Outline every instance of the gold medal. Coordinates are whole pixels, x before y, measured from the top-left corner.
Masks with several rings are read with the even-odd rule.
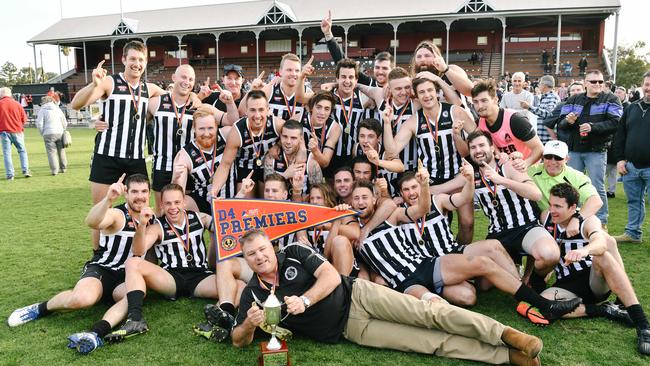
[[[262,167],[262,160],[258,158],[258,159],[255,160],[255,163],[257,167]]]
[[[191,262],[193,260],[193,256],[192,255],[188,253],[186,256],[186,260],[189,262]]]
[[[348,125],[344,130],[345,133],[349,135],[350,133],[350,128]]]

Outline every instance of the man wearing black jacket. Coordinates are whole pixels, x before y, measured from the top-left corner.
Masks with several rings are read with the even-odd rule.
[[[606,149],[617,127],[623,111],[617,96],[605,90],[603,74],[598,70],[588,70],[585,76],[585,83],[586,93],[571,96],[567,100],[561,111],[558,129],[568,133],[569,160],[568,165],[579,171],[587,170],[587,174],[596,188],[604,204],[597,214],[605,229],[608,221],[608,207],[604,181],[606,161]]]
[[[624,234],[614,237],[617,242],[626,242],[641,243],[642,232],[641,228],[645,215],[645,196],[650,184],[650,152],[647,147],[650,130],[650,114],[646,113],[650,107],[650,71],[644,74],[642,90],[644,94],[643,98],[629,105],[622,116],[614,142],[614,155],[617,162],[617,170],[622,177],[625,191],[628,201],[628,220]]]

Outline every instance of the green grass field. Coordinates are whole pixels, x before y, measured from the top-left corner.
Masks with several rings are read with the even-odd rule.
[[[74,143],[68,150],[69,168],[67,173],[54,177],[50,175],[42,139],[33,128],[26,132],[27,147],[34,177],[27,179],[18,176],[14,182],[4,181],[4,173],[0,176],[0,297],[0,315],[6,318],[16,308],[48,299],[59,291],[72,287],[78,279],[82,266],[92,253],[88,230],[82,222],[91,205],[88,175],[94,135],[92,129],[71,129]],[[216,344],[192,335],[192,324],[203,320],[202,309],[207,300],[186,299],[170,302],[152,293],[145,301],[144,314],[151,329],[149,333],[130,339],[122,344],[106,346],[84,357],[66,348],[68,334],[86,329],[106,311],[105,305],[71,313],[56,314],[16,328],[0,325],[0,365],[102,365],[131,364],[254,365],[258,352],[257,343],[241,350],[233,348],[230,344]],[[570,320],[558,322],[547,328],[537,328],[515,313],[515,300],[505,294],[493,290],[482,294],[473,310],[490,316],[506,324],[542,337],[545,346],[541,355],[543,363],[550,365],[645,365],[649,361],[636,353],[636,331],[603,319]],[[432,356],[366,348],[344,341],[336,345],[324,345],[301,339],[293,339],[289,344],[292,361],[294,365],[463,365],[473,364],[465,361],[440,359]],[[650,282],[644,280],[650,271],[650,265],[646,260],[648,241],[641,245],[627,244],[620,247],[628,273],[646,310],[650,313]],[[620,184],[617,197],[610,201],[610,233],[620,235],[627,219],[625,195]],[[482,214],[477,213],[476,238],[485,237],[486,221]],[[14,149],[14,164],[20,172],[19,158]]]

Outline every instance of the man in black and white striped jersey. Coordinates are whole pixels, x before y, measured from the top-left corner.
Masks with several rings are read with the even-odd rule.
[[[100,240],[98,245],[93,245],[94,257],[85,264],[81,277],[73,289],[64,291],[54,296],[48,301],[31,305],[14,311],[8,319],[8,324],[13,327],[59,311],[70,311],[90,307],[101,301],[110,304],[123,298],[126,292],[125,282],[125,263],[130,256],[133,238],[143,210],[149,207],[149,181],[146,175],[136,174],[127,177],[124,184],[124,173],[118,181],[110,186],[104,198],[91,209],[85,220],[87,226],[100,231]],[[93,326],[91,332],[95,332],[94,337],[96,343],[100,333],[105,329],[104,335],[110,331],[111,325],[115,325],[121,320],[108,313],[104,319]],[[76,348],[83,353],[89,352],[87,345],[83,346],[72,339],[72,348]],[[113,203],[123,194],[127,202],[113,207]],[[90,344],[93,343],[93,334],[87,334]]]
[[[145,116],[149,98],[162,95],[166,92],[156,85],[142,81],[142,76],[147,65],[147,48],[143,43],[136,41],[125,43],[122,60],[125,68],[123,73],[108,76],[106,70],[101,67],[105,61],[101,61],[92,73],[92,83],[78,91],[71,103],[71,107],[78,110],[101,99],[103,103],[101,121],[96,122],[97,135],[95,139],[94,153],[90,172],[91,192],[93,203],[97,203],[105,196],[110,184],[116,181],[123,174],[129,175],[137,173],[147,175],[144,152],[145,138]],[[97,243],[99,236],[98,231],[93,231],[93,241]]]
[[[536,201],[541,200],[543,196],[541,191],[527,174],[514,168],[511,160],[502,162],[495,159],[495,148],[491,135],[478,129],[468,135],[467,140],[470,151],[470,158],[478,168],[475,172],[474,180],[475,186],[475,195],[489,221],[487,239],[498,239],[515,261],[519,260],[522,253],[532,256],[534,260],[534,270],[530,277],[530,286],[539,293],[546,288],[545,277],[557,264],[559,260],[559,250],[552,237],[538,222],[539,210]]]

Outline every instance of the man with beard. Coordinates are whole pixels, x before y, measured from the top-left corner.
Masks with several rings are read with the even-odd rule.
[[[151,98],[148,107],[148,117],[154,121],[154,155],[152,179],[152,187],[154,191],[156,203],[155,208],[156,212],[160,213],[160,189],[172,181],[173,160],[177,153],[193,139],[192,133],[193,129],[193,114],[196,109],[191,100],[190,94],[194,86],[195,78],[194,69],[189,65],[180,65],[172,76],[174,88],[169,94]],[[230,125],[239,118],[235,108],[231,108],[231,116],[214,108],[214,115],[221,126]],[[222,100],[232,102],[232,98],[228,92],[224,91],[220,96]]]
[[[74,109],[78,110],[102,99],[102,121],[96,121],[96,128],[99,132],[96,137],[90,175],[92,201],[95,205],[105,196],[109,186],[125,173],[129,175],[137,173],[147,175],[144,153],[146,123],[145,118],[149,98],[162,95],[166,92],[154,84],[142,81],[141,78],[147,64],[147,47],[139,41],[129,41],[123,48],[122,62],[125,68],[123,73],[107,76],[107,71],[101,67],[105,61],[101,61],[92,73],[93,82],[76,93],[70,105]],[[94,243],[98,243],[100,233],[94,229],[92,236]]]
[[[594,216],[584,219],[580,218],[579,233],[572,235],[567,234],[567,225],[577,215],[578,191],[568,183],[561,183],[551,188],[549,213],[542,218],[545,228],[554,235],[561,252],[560,262],[555,268],[557,282],[541,294],[546,297],[566,299],[581,296],[584,303],[573,312],[564,316],[568,318],[591,316],[603,316],[613,320],[620,321],[629,326],[634,326],[637,331],[637,348],[641,354],[650,355],[650,325],[629,279],[622,265],[608,249],[607,241],[612,240],[603,230],[598,219]],[[598,304],[607,298],[612,291],[617,296],[627,311],[623,311],[613,304]]]
[[[337,102],[334,113],[334,119],[341,124],[343,131],[336,145],[336,150],[325,174],[327,176],[340,167],[347,164],[351,158],[354,145],[357,143],[358,129],[359,122],[364,118],[365,110],[360,91],[356,88],[358,79],[359,71],[357,63],[350,59],[342,59],[337,63],[335,73],[337,84],[331,92]],[[314,73],[314,68],[311,64],[313,57],[303,67],[299,79],[296,95],[299,102],[306,102],[313,96],[313,92],[308,91],[304,91],[304,79]]]
[[[265,94],[257,89],[248,93],[246,104],[247,116],[237,121],[229,133],[221,163],[214,174],[212,185],[212,196],[216,197],[228,179],[231,168],[237,157],[237,169],[236,176],[238,180],[248,176],[252,170],[252,180],[258,183],[258,194],[264,191],[262,182],[264,177],[263,160],[265,154],[278,138],[284,124],[284,120],[269,114],[268,105]],[[241,189],[241,181],[237,181],[237,190]],[[248,194],[254,196],[253,191]]]
[[[270,148],[266,154],[264,160],[264,173],[265,177],[276,172],[286,179],[292,179],[297,172],[305,172],[307,179],[301,189],[302,195],[308,195],[310,185],[323,182],[322,172],[317,162],[313,159],[312,154],[308,153],[303,140],[303,127],[298,121],[290,119],[283,126],[280,136],[279,143]]]
[[[228,103],[232,100],[236,108],[238,109],[244,96],[243,83],[243,70],[241,66],[233,64],[228,64],[224,66],[224,70],[222,80],[225,90],[218,87],[214,92],[213,92],[207,88],[202,87],[201,91],[198,96],[202,99],[203,103],[211,105],[223,112],[227,114],[232,106]],[[225,91],[229,92],[231,97],[224,100],[221,94]],[[206,84],[209,84],[209,77]]]
[[[121,317],[127,316],[127,320],[122,326],[105,337],[108,342],[117,342],[148,331],[148,326],[142,315],[142,307],[147,288],[155,291],[170,299],[176,299],[182,296],[217,299],[217,283],[215,274],[207,268],[207,252],[203,237],[204,229],[212,231],[214,226],[212,216],[184,209],[184,191],[181,186],[172,183],[165,186],[161,191],[163,214],[154,224],[138,223],[133,242],[133,256],[126,262],[126,296],[122,300],[128,307]],[[147,261],[140,257],[154,246],[159,265]],[[153,218],[153,211],[147,207],[142,212],[143,218]]]
[[[307,147],[322,169],[328,168],[338,144],[342,131],[341,125],[332,117],[332,112],[336,102],[334,97],[329,91],[321,91],[316,93],[309,99],[308,108],[303,115],[302,123],[305,134],[305,140],[307,143]]]
[[[400,128],[397,135],[393,135],[392,126],[394,111],[389,105],[384,109],[384,142],[387,152],[391,154],[399,154],[414,138],[417,146],[417,157],[427,169],[430,175],[429,185],[438,186],[450,181],[457,175],[461,162],[461,156],[467,155],[467,147],[462,135],[463,131],[468,133],[474,130],[475,126],[471,114],[461,107],[439,101],[437,97],[437,91],[434,81],[424,78],[416,78],[413,82],[413,88],[416,97],[421,105],[421,109],[413,114]],[[459,212],[459,241],[463,244],[470,244],[473,234],[473,212],[471,204],[463,205]],[[439,192],[451,194],[462,186],[449,189],[443,188]]]
[[[466,72],[460,67],[452,64],[447,65],[438,47],[430,41],[424,40],[416,46],[410,65],[410,71],[413,78],[422,77],[420,73],[427,71],[439,76],[446,83],[452,86],[464,108],[471,110],[471,103],[465,98],[471,95],[472,83],[467,76]],[[455,101],[450,99],[449,93],[445,95],[446,102],[455,104]]]
[[[216,169],[221,165],[222,157],[226,143],[224,138],[232,127],[226,127],[218,128],[213,112],[214,108],[208,105],[200,106],[194,114],[194,140],[184,146],[174,159],[174,169],[172,182],[186,188],[190,176],[193,187],[186,192],[185,199],[185,207],[192,211],[200,212],[211,215],[210,198],[211,189],[210,182]],[[226,183],[215,197],[228,198],[234,196],[234,169],[230,168]]]
[[[343,166],[335,171],[333,178],[333,185],[335,192],[337,196],[338,203],[345,203],[351,206],[352,202],[352,187],[355,181],[354,177],[354,173],[351,167],[347,166]]]
[[[56,295],[48,301],[31,305],[14,311],[8,319],[9,326],[14,327],[50,314],[54,312],[76,310],[92,306],[101,301],[110,305],[122,299],[125,294],[125,263],[132,253],[132,243],[136,228],[142,220],[150,220],[141,213],[149,206],[149,181],[146,175],[134,174],[125,179],[126,185],[122,183],[125,177],[124,173],[117,182],[110,185],[105,197],[92,208],[85,219],[86,225],[101,232],[99,245],[93,245],[93,258],[85,264],[81,277],[73,289],[64,291]],[[108,311],[102,320],[94,324],[89,332],[77,333],[69,337],[70,342],[69,346],[84,354],[90,352],[103,344],[102,339],[121,319],[112,311]],[[123,194],[127,202],[113,207],[113,203]]]
[[[538,222],[539,214],[539,209],[536,202],[542,199],[543,195],[539,189],[526,173],[514,168],[512,161],[500,162],[494,158],[495,150],[490,134],[478,129],[467,137],[470,150],[470,156],[475,165],[479,167],[475,175],[475,195],[489,221],[487,239],[498,239],[515,260],[519,260],[521,253],[532,256],[534,260],[534,270],[530,277],[530,286],[539,293],[546,288],[545,277],[557,265],[559,258],[559,250],[552,237]]]
[[[499,108],[498,99],[496,93],[496,84],[491,80],[487,81],[480,81],[471,89],[472,101],[475,109],[480,117],[478,125],[478,128],[491,135],[491,139],[499,151],[509,154],[516,151],[520,152],[525,160],[526,165],[522,169],[538,162],[542,155],[543,146],[533,127],[526,117],[512,110]]]

